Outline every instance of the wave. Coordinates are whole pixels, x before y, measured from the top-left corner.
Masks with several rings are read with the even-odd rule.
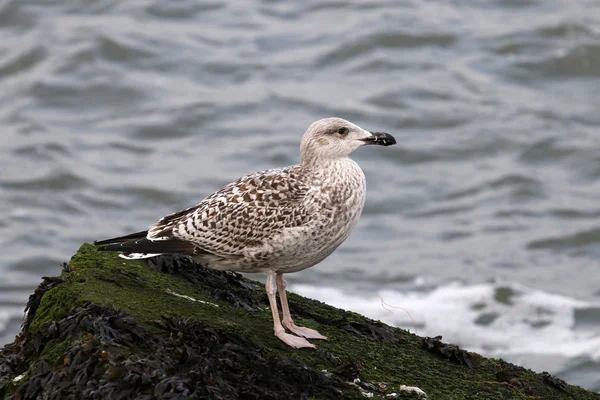
[[[600,362],[600,302],[591,302],[533,289],[520,284],[508,283],[481,284],[468,286],[454,282],[427,292],[386,290],[358,295],[330,287],[325,288],[304,284],[292,285],[291,290],[341,308],[357,312],[367,316],[414,332],[416,327],[418,335],[431,336],[442,335],[444,340],[459,345],[464,348],[487,356],[518,360],[527,365],[537,366],[535,357],[546,358],[550,356],[566,359],[582,357],[596,363]],[[560,365],[556,362],[555,367],[560,369]],[[551,364],[544,368],[553,369]]]

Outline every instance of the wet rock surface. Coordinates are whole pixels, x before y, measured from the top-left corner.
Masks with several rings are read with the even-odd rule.
[[[442,336],[437,336],[433,338],[429,337],[423,338],[422,344],[423,348],[428,350],[429,352],[437,354],[453,362],[473,368],[473,362],[472,358],[468,352],[456,345],[444,343],[442,341]]]
[[[2,365],[12,370],[28,370],[29,379],[17,387],[13,395],[15,399],[33,398],[64,399],[99,398],[103,399],[156,398],[209,398],[222,399],[245,398],[268,399],[317,397],[322,398],[335,398],[343,393],[345,383],[335,376],[321,372],[295,360],[283,360],[266,354],[259,344],[234,332],[224,332],[189,319],[156,321],[160,331],[153,334],[123,313],[99,304],[88,303],[74,309],[72,314],[59,321],[54,321],[49,325],[46,333],[28,339],[33,345],[54,340],[73,340],[54,365],[43,359],[28,367],[20,355],[31,344],[26,341],[5,350],[5,359]]]
[[[275,399],[404,398],[417,396],[430,398],[493,399],[541,398],[546,399],[600,399],[598,395],[569,385],[546,374],[540,374],[500,361],[486,359],[435,338],[420,338],[405,331],[290,293],[292,311],[299,320],[326,333],[331,340],[316,342],[318,350],[290,349],[273,336],[271,320],[263,287],[236,274],[207,269],[185,258],[156,259],[151,266],[139,262],[123,261],[110,254],[96,252],[94,246],[84,245],[64,268],[60,278],[46,278],[30,297],[22,332],[0,351],[0,399]]]
[[[252,283],[242,279],[242,275],[229,271],[221,271],[209,268],[192,261],[190,258],[179,256],[158,256],[160,257],[151,258],[148,263],[150,267],[162,272],[174,274],[181,276],[193,284],[198,288],[209,290],[214,300],[223,300],[229,302],[236,307],[241,307],[248,311],[257,311],[264,308],[265,303],[261,296],[258,296],[252,292],[262,286],[258,282]]]

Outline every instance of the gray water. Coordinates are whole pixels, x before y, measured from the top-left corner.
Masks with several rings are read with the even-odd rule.
[[[333,256],[314,268],[288,276],[292,289],[412,329],[405,315],[383,311],[381,299],[410,311],[421,334],[440,334],[468,349],[515,361],[540,371],[545,369],[587,389],[600,389],[600,2],[583,0],[407,1],[206,2],[200,1],[70,1],[0,0],[0,243],[3,249],[0,266],[0,341],[9,343],[18,331],[27,297],[44,275],[54,276],[82,243],[143,229],[164,215],[196,203],[222,185],[256,170],[297,163],[300,136],[313,120],[330,116],[344,117],[367,129],[391,132],[399,142],[396,147],[360,149],[354,156],[366,173],[369,189],[365,212],[353,235]]]

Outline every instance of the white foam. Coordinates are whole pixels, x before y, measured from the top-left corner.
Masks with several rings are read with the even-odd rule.
[[[566,358],[585,357],[596,361],[600,361],[600,321],[594,326],[587,325],[585,329],[575,328],[575,310],[600,307],[600,303],[592,303],[528,288],[517,284],[485,284],[465,286],[455,282],[428,292],[406,292],[383,290],[369,295],[349,294],[335,288],[323,288],[307,285],[293,285],[292,290],[305,296],[314,298],[344,309],[348,309],[387,323],[414,331],[412,321],[402,309],[392,309],[392,313],[385,309],[381,300],[390,305],[404,308],[409,312],[417,325],[419,336],[443,336],[444,341],[456,344],[470,351],[478,352],[487,356],[500,357],[514,360],[523,359],[525,355],[541,356],[546,359],[553,357]],[[501,293],[512,293],[507,301]],[[481,322],[487,318],[488,323]]]
[[[0,304],[0,348],[6,344],[13,341],[14,336],[20,331],[18,321],[22,321],[24,316],[22,305],[14,305]]]
[[[15,317],[13,310],[1,308],[0,311],[0,348],[4,346],[8,342],[12,341],[7,330],[10,319]]]

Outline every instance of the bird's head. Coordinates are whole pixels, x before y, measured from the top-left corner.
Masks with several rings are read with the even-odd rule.
[[[372,132],[365,130],[350,122],[340,118],[326,118],[317,121],[310,125],[302,138],[300,156],[302,164],[308,164],[316,162],[336,159],[337,158],[346,157],[358,148],[367,145],[374,145],[389,146],[397,143],[396,141],[390,134],[382,132]]]

